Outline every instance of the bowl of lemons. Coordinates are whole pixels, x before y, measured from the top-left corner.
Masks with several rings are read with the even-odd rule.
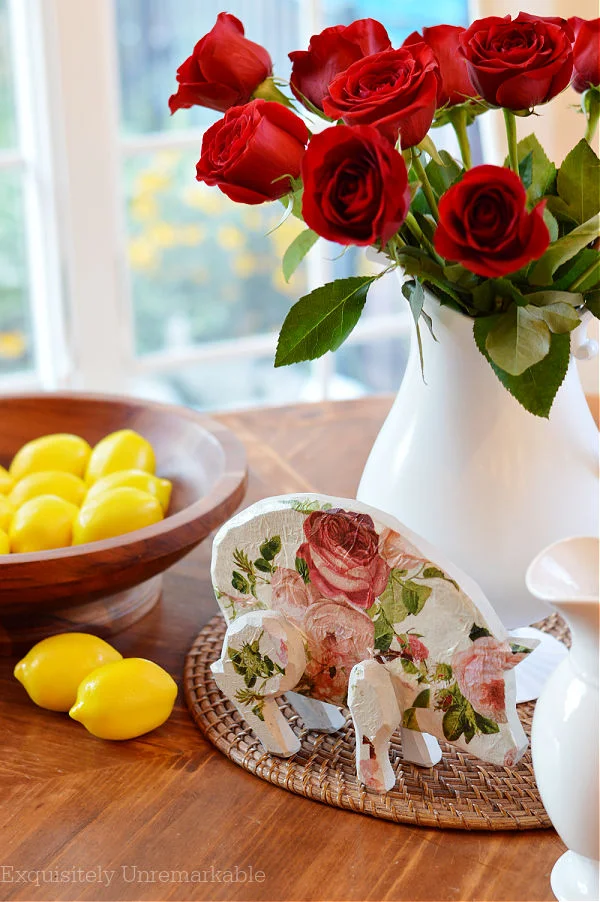
[[[155,605],[161,592],[161,573],[191,550],[231,515],[243,498],[246,484],[246,461],[243,446],[226,427],[192,410],[135,399],[77,394],[50,394],[0,397],[0,654],[10,654],[53,633],[84,629],[106,637],[136,621]]]

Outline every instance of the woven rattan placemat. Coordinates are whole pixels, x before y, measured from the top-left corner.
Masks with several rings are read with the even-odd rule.
[[[296,712],[281,699],[281,707],[302,744],[299,752],[291,758],[283,759],[266,753],[233,706],[220,692],[212,678],[210,664],[220,656],[225,630],[225,620],[219,615],[210,620],[198,635],[186,658],[184,674],[185,697],[193,718],[208,739],[234,762],[262,779],[289,791],[329,805],[393,821],[431,827],[485,830],[518,830],[551,827],[537,790],[529,750],[514,769],[486,764],[442,741],[443,758],[435,767],[426,770],[403,762],[400,735],[394,735],[391,744],[391,760],[397,775],[396,788],[386,794],[367,793],[357,781],[354,762],[355,736],[349,714],[345,728],[328,735],[306,730]],[[552,615],[538,627],[568,642],[568,630],[558,615]],[[534,703],[519,705],[519,716],[529,737]]]

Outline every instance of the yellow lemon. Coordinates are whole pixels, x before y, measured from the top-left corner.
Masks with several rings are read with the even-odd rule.
[[[7,534],[4,530],[0,529],[0,555],[4,555],[9,554],[10,548],[9,536]]]
[[[124,429],[110,434],[105,437],[94,447],[88,464],[85,478],[88,485],[92,484],[102,477],[119,470],[139,469],[151,473],[155,472],[156,465],[154,452],[150,443],[135,431],[128,429]]]
[[[10,475],[14,481],[18,481],[24,476],[33,472],[53,470],[67,471],[82,478],[91,453],[91,449],[88,443],[78,436],[65,433],[61,434],[57,433],[40,437],[25,444],[14,457],[9,469]]]
[[[8,498],[4,495],[0,495],[0,529],[1,529],[7,532],[9,529],[10,523],[14,514],[14,507]]]
[[[11,504],[16,509],[35,496],[53,494],[79,507],[85,496],[86,489],[84,481],[70,472],[51,470],[31,473],[19,480],[8,497]]]
[[[121,535],[153,524],[163,519],[163,512],[159,500],[148,493],[132,487],[123,486],[103,493],[85,502],[78,514],[73,527],[73,545],[88,543]]]
[[[177,693],[177,685],[168,673],[156,664],[148,660],[140,658],[126,658],[100,667],[85,677],[78,689],[76,702],[69,712],[70,717],[83,724],[90,733],[102,739],[121,740],[131,739],[153,730],[165,722],[171,714]]]
[[[105,492],[119,487],[126,486],[136,488],[155,496],[159,501],[164,512],[168,510],[170,500],[172,485],[169,480],[160,478],[149,473],[138,469],[129,469],[111,473],[95,482],[88,491],[85,503]]]
[[[75,702],[79,685],[88,675],[102,665],[123,659],[121,654],[105,641],[91,634],[73,632],[55,635],[45,639],[36,644],[16,666],[14,670],[14,677],[23,685],[31,699],[39,706],[55,711],[69,711]]]
[[[13,486],[13,480],[8,471],[0,464],[0,495],[5,495],[9,494]]]
[[[15,513],[11,522],[9,532],[11,553],[28,553],[48,550],[71,545],[74,519],[78,513],[78,508],[73,504],[57,496],[48,494],[35,497],[24,503]]]

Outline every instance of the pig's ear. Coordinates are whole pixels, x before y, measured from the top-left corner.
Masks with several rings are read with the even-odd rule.
[[[528,638],[522,642],[518,640],[509,639],[509,643],[511,651],[506,657],[505,670],[510,670],[531,654],[540,643],[540,639],[534,638],[530,639]]]

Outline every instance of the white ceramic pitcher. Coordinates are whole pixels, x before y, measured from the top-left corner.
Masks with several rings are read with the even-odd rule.
[[[425,308],[432,318],[436,342],[421,322],[425,375],[424,382],[414,335],[405,375],[392,409],[377,438],[364,470],[357,495],[359,500],[389,512],[432,543],[479,583],[507,629],[526,626],[551,613],[544,601],[533,596],[525,586],[526,567],[539,549],[567,535],[598,535],[598,432],[585,399],[574,359],[556,397],[548,420],[528,413],[501,384],[475,345],[472,319],[439,304],[433,295],[426,292]]]
[[[527,571],[527,585],[532,594],[555,607],[569,624],[572,636],[572,647],[568,658],[558,667],[545,685],[536,705],[532,727],[531,745],[534,770],[543,803],[557,831],[569,850],[555,864],[551,877],[552,890],[559,900],[599,900],[599,765],[598,752],[599,730],[599,604],[598,595],[599,543],[597,538],[571,538],[553,544],[536,557]]]

